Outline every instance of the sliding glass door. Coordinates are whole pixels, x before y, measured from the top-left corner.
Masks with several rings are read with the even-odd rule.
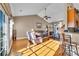
[[[4,35],[5,35],[3,29],[4,29],[4,25],[5,21],[4,22],[5,19],[3,18],[5,18],[3,13],[0,9],[0,56],[3,56],[4,54],[4,49],[3,44],[4,46],[3,41],[4,43],[3,39]]]

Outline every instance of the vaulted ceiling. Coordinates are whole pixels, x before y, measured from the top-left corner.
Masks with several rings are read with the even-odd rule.
[[[46,20],[46,21],[50,23],[50,22],[54,22],[64,20],[66,20],[67,11],[66,13],[67,9],[66,4],[64,3],[54,3],[50,4],[47,8],[47,12],[46,10],[47,15],[51,17],[50,19]],[[38,14],[39,16],[44,17],[45,13],[44,9],[39,13]]]
[[[13,16],[22,16],[33,15],[37,15],[41,10],[49,5],[48,3],[44,4],[45,3],[12,3],[10,4],[11,6]]]
[[[47,20],[46,21],[50,23],[50,22],[54,22],[64,20],[66,20],[67,16],[67,11],[66,13],[67,9],[67,4],[65,3],[10,3],[12,14],[14,16],[22,16],[33,15],[37,15],[43,18],[45,15],[45,8],[47,8],[46,12],[47,16],[50,16],[51,18]],[[73,5],[78,8],[79,8],[78,5],[78,4]]]

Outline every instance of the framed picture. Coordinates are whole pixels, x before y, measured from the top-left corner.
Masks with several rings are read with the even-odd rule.
[[[36,25],[37,28],[41,28],[42,26],[43,25],[39,22],[37,22]]]

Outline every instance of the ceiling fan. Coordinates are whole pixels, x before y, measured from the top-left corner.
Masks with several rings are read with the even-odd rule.
[[[46,15],[46,7],[45,9],[45,14],[44,19],[48,20],[48,19],[52,17]]]

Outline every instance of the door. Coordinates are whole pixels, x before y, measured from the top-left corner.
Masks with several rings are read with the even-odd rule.
[[[5,34],[4,33],[3,28],[4,30],[4,26],[5,20],[4,22],[5,18],[5,17],[2,11],[0,9],[0,56],[3,56],[4,54],[4,50],[5,50],[3,46],[4,45],[3,41],[4,42],[3,38]]]

